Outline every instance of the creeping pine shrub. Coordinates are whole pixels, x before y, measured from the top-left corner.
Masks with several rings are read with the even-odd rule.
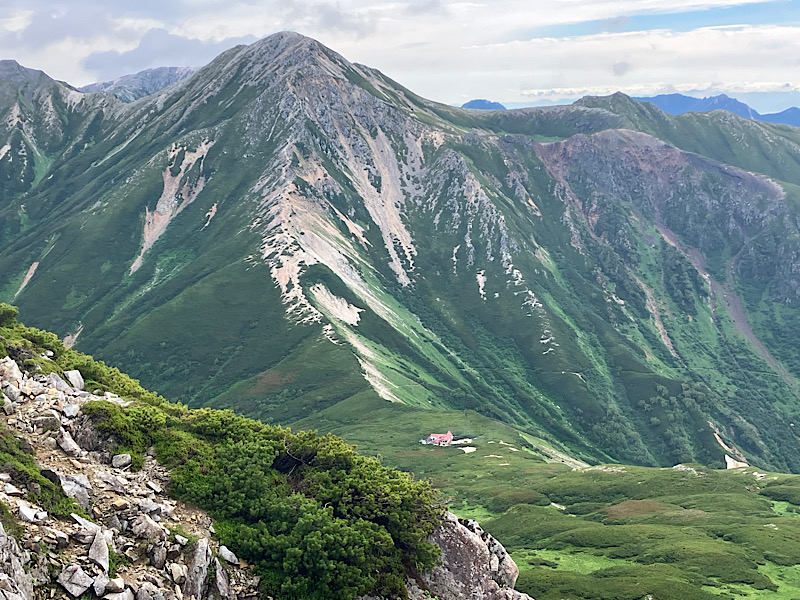
[[[313,432],[294,432],[234,415],[232,411],[172,409],[169,415],[159,406],[141,404],[124,409],[107,401],[87,402],[84,411],[93,418],[95,427],[141,460],[142,452],[152,445],[160,462],[171,470],[171,494],[208,510],[214,518],[220,540],[260,569],[265,593],[284,598],[346,600],[367,594],[403,596],[406,568],[428,569],[436,564],[439,549],[425,540],[443,516],[435,504],[435,493],[428,483],[415,481],[410,475],[384,467],[378,460],[359,456],[352,447],[333,435],[319,436]]]
[[[0,327],[7,327],[16,324],[17,320],[18,313],[18,309],[14,306],[4,303],[0,303]]]

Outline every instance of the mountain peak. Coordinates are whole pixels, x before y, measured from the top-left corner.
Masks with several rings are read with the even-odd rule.
[[[299,74],[307,76],[313,73],[320,75],[340,75],[345,70],[355,68],[346,59],[317,41],[295,32],[285,31],[270,35],[249,45],[237,46],[220,55],[208,65],[200,69],[190,85],[198,94],[205,94],[223,89],[247,89],[255,86],[272,85],[277,81]]]
[[[4,60],[0,60],[0,81],[8,81],[19,84],[28,81],[39,80],[43,78],[50,79],[43,71],[28,68],[21,65],[15,60],[9,59]]]
[[[287,50],[297,51],[306,50],[314,50],[327,48],[323,44],[311,38],[292,31],[281,31],[267,36],[245,47],[249,53],[262,53],[283,52]]]

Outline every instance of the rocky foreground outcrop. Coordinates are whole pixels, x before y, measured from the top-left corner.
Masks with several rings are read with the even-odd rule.
[[[140,471],[131,472],[131,455],[113,452],[114,444],[102,438],[81,411],[83,404],[91,400],[105,400],[124,405],[125,401],[109,393],[101,397],[83,390],[84,382],[78,370],[65,373],[66,381],[55,374],[28,376],[9,357],[0,361],[0,387],[3,403],[1,414],[11,432],[35,455],[43,476],[61,487],[67,496],[72,497],[91,519],[73,513],[69,519],[57,519],[27,499],[29,493],[38,494],[38,484],[14,480],[11,474],[0,471],[0,500],[25,527],[19,540],[0,528],[0,600],[31,600],[42,598],[91,596],[111,600],[198,600],[209,599],[238,600],[258,597],[259,578],[252,573],[247,564],[213,539],[213,525],[207,513],[167,497],[169,474],[148,454]]]
[[[15,481],[13,474],[0,471],[0,500],[25,527],[18,540],[0,526],[0,600],[39,600],[57,597],[76,598],[88,595],[107,600],[241,600],[258,597],[259,579],[244,561],[214,540],[214,527],[208,514],[168,497],[169,473],[148,453],[142,469],[133,473],[131,455],[115,452],[114,442],[102,437],[81,410],[89,400],[104,400],[125,406],[126,401],[110,393],[100,396],[85,391],[80,371],[64,372],[64,377],[23,373],[11,358],[0,359],[0,387],[3,404],[0,417],[35,457],[44,477],[61,487],[92,519],[73,513],[69,519],[57,519],[27,499],[41,491],[35,482]],[[512,590],[519,571],[503,547],[473,521],[460,520],[450,512],[429,539],[442,549],[441,566],[408,579],[407,586],[411,600],[436,597],[442,600],[530,600],[528,596]]]
[[[518,568],[505,549],[497,540],[487,533],[473,520],[459,519],[451,513],[447,513],[444,523],[429,538],[442,549],[441,565],[408,581],[407,586],[411,600],[419,600],[433,596],[443,600],[532,600],[528,595],[515,591],[513,587],[518,576]]]

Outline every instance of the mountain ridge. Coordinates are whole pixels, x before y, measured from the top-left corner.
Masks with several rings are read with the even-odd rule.
[[[77,89],[86,93],[95,93],[104,92],[111,93],[124,102],[132,102],[156,93],[169,86],[177,83],[191,76],[198,69],[195,67],[160,67],[143,70],[134,74],[124,75],[113,80],[88,84]]]
[[[761,114],[742,102],[723,94],[700,99],[675,93],[673,94],[664,94],[651,97],[636,97],[639,101],[652,103],[669,114],[678,115],[687,112],[706,112],[714,110],[725,110],[739,116],[765,122],[778,123],[795,126],[800,126],[800,109],[792,107],[777,113]]]
[[[466,111],[422,99],[373,69],[354,64],[309,38],[286,32],[226,52],[179,85],[128,105],[100,93],[79,96],[93,129],[74,129],[70,153],[47,152],[51,165],[0,205],[0,289],[28,315],[104,359],[113,360],[170,397],[191,404],[230,407],[268,421],[323,423],[342,407],[362,403],[365,416],[390,403],[411,411],[474,411],[541,439],[553,450],[589,462],[622,460],[662,466],[692,460],[723,466],[725,451],[714,435],[756,464],[798,470],[800,458],[785,424],[797,413],[798,399],[790,384],[800,372],[783,335],[796,330],[797,281],[790,268],[796,248],[796,134],[788,128],[716,114],[671,116],[623,95],[585,99],[575,106],[490,112]],[[767,363],[732,319],[733,305],[718,299],[691,259],[698,255],[713,278],[736,292],[752,329],[787,375],[786,380]],[[772,161],[722,142],[745,133],[751,147],[768,148]],[[774,254],[759,253],[760,242],[771,239]],[[202,359],[208,351],[221,358],[210,368]],[[741,169],[788,182],[772,184]],[[671,230],[685,251],[668,242]]]

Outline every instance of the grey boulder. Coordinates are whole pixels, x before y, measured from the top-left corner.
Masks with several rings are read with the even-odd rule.
[[[166,535],[161,526],[160,526],[147,515],[141,514],[134,519],[131,524],[131,530],[137,538],[144,538],[149,540],[162,541],[166,540]]]
[[[22,374],[18,366],[14,360],[9,357],[6,357],[0,360],[0,379],[13,382],[18,382],[22,380]]]
[[[132,461],[131,459],[131,455],[127,453],[122,454],[117,454],[112,457],[112,466],[115,468],[124,468],[130,465]]]
[[[86,510],[90,509],[90,496],[92,492],[92,487],[86,475],[80,474],[68,474],[64,475],[59,475],[59,482],[65,494],[69,497],[75,499],[82,508]]]
[[[75,597],[79,597],[93,585],[94,579],[91,577],[78,565],[73,564],[65,568],[59,575],[57,579],[58,583],[62,585],[71,596]]]
[[[72,437],[70,433],[62,429],[59,436],[57,443],[65,453],[71,456],[76,456],[80,455],[81,449]]]
[[[229,563],[233,565],[238,565],[239,561],[235,554],[225,546],[223,544],[219,549],[219,553],[222,558]]]
[[[77,370],[70,370],[63,373],[73,388],[80,391],[84,390],[85,383],[81,373]]]
[[[187,562],[188,570],[185,581],[182,587],[182,592],[185,597],[193,596],[197,599],[203,598],[206,590],[208,574],[212,559],[208,538],[200,538],[191,553],[187,558]]]
[[[88,556],[90,560],[99,566],[107,573],[109,568],[109,552],[105,537],[100,530],[96,534],[89,551]]]

